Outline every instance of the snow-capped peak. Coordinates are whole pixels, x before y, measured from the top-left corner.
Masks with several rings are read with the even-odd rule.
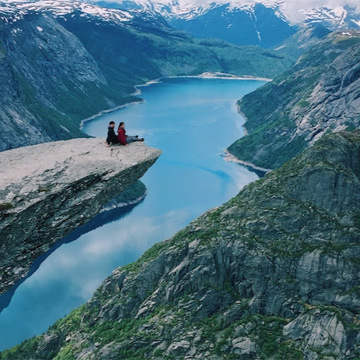
[[[126,11],[113,9],[109,9],[83,2],[67,0],[45,0],[35,1],[7,0],[2,2],[0,8],[0,18],[8,22],[13,22],[18,20],[24,16],[27,13],[31,11],[40,12],[48,12],[56,16],[63,16],[72,13],[76,11],[81,13],[81,16],[89,16],[98,18],[104,20],[109,20],[119,22],[125,22],[133,19],[133,15]]]
[[[314,1],[308,0],[301,1],[285,0],[212,0],[208,1],[204,0],[102,0],[102,4],[108,2],[112,4],[116,3],[126,9],[139,9],[155,11],[168,18],[192,19],[200,16],[215,8],[225,5],[228,11],[239,10],[251,12],[257,4],[261,4],[268,8],[272,8],[277,16],[293,25],[298,24],[324,21],[335,28],[344,26],[350,22],[356,26],[360,20],[358,16],[360,13],[360,4],[357,4],[357,0],[336,0],[332,1],[322,0],[317,1],[318,6],[314,7]],[[101,0],[82,0],[91,3],[96,3]],[[351,13],[351,17],[349,20],[349,11],[346,9],[352,9]]]
[[[125,8],[129,7],[129,3],[133,4],[133,8],[139,8],[147,10],[155,11],[166,17],[175,17],[188,18],[188,19],[199,16],[214,8],[225,5],[227,5],[230,11],[236,9],[251,11],[256,4],[260,3],[269,8],[279,9],[283,1],[275,0],[221,0],[209,1],[207,2],[203,0],[125,0],[109,0],[109,2],[121,5]],[[99,0],[84,0],[90,3],[95,3]]]

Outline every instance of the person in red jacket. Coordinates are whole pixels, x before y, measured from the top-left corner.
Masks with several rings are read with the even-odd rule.
[[[144,138],[140,138],[136,135],[137,136],[130,136],[126,135],[125,124],[124,122],[120,122],[118,129],[118,139],[120,144],[122,145],[126,145],[132,142],[139,141],[144,141]]]

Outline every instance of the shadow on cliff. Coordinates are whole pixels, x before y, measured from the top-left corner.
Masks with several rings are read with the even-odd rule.
[[[83,235],[92,231],[104,225],[118,220],[125,217],[132,212],[132,210],[144,200],[144,199],[134,204],[129,205],[103,212],[98,214],[97,216],[87,223],[81,226],[75,230],[65,237],[58,241],[45,253],[36,259],[31,266],[30,270],[27,276],[22,279],[13,286],[9,291],[4,294],[0,295],[0,313],[9,305],[14,294],[17,289],[23,282],[34,274],[38,269],[43,262],[48,257],[57,249],[64,244],[72,242],[78,239]]]

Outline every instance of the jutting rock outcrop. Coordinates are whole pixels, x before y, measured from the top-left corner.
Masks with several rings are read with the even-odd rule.
[[[169,240],[155,245],[136,262],[116,270],[97,291],[91,300],[51,327],[46,334],[28,341],[0,355],[0,359],[51,359],[55,358],[92,359],[284,359],[328,360],[358,359],[360,355],[360,327],[359,322],[360,300],[360,131],[333,133],[324,137],[298,157],[246,187],[234,198],[222,206],[207,212]]]
[[[241,160],[252,163],[257,166],[269,169],[275,169],[298,154],[307,147],[327,133],[360,128],[360,33],[357,29],[330,34],[302,56],[292,68],[269,83],[252,93],[247,95],[238,102],[240,109],[245,115],[247,119],[245,125],[248,135],[240,139],[229,147],[229,151]]]
[[[26,275],[33,260],[48,250],[52,244],[95,216],[107,202],[118,195],[142,176],[161,154],[160,150],[148,147],[141,143],[133,143],[126,147],[114,146],[110,148],[106,147],[103,139],[78,139],[55,142],[11,150],[0,153],[0,277],[0,292],[4,292],[19,279]]]

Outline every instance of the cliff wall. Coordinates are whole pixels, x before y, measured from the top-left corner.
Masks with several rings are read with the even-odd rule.
[[[229,147],[229,151],[241,160],[250,162],[257,166],[269,169],[275,169],[302,152],[306,148],[327,133],[360,128],[360,65],[360,33],[354,30],[344,32],[332,33],[325,38],[303,55],[292,68],[269,83],[244,97],[238,102],[240,109],[245,115],[247,119],[245,125],[248,135],[240,139]]]

